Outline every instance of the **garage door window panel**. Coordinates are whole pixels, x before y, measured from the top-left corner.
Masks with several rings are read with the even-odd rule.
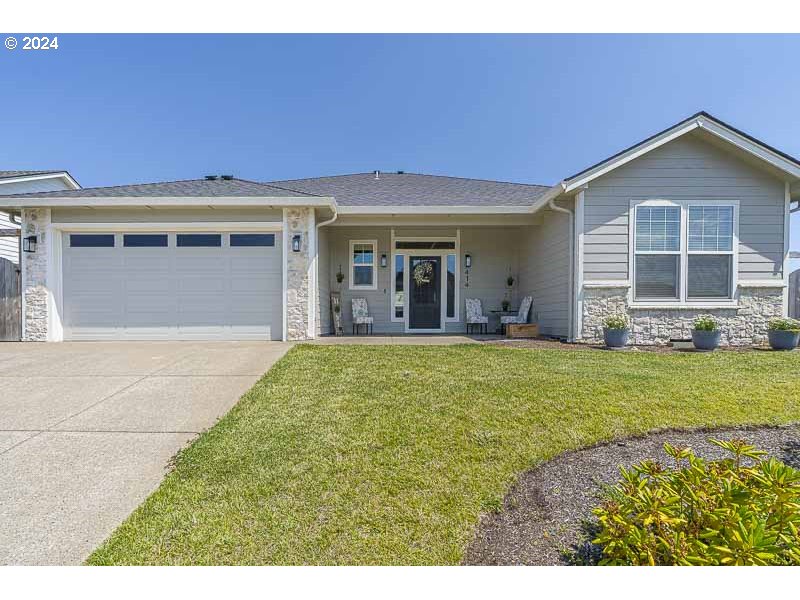
[[[177,234],[177,247],[221,247],[222,243],[222,234]]]
[[[70,247],[75,248],[106,248],[115,246],[115,234],[70,234]]]
[[[275,234],[270,234],[248,233],[246,234],[230,234],[230,247],[275,247]]]
[[[168,247],[168,234],[124,234],[123,239],[123,246],[126,247],[140,248],[149,247]]]

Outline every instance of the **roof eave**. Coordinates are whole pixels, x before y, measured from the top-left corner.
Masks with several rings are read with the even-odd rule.
[[[41,197],[31,196],[0,196],[0,208],[36,208],[81,207],[111,208],[120,207],[175,207],[214,206],[271,206],[277,208],[308,207],[317,207],[337,209],[335,200],[331,197],[281,197],[259,196],[201,197],[105,197],[79,196],[60,197],[50,196]]]
[[[20,183],[30,181],[35,181],[47,179],[54,179],[58,178],[63,179],[70,189],[75,190],[81,189],[80,184],[66,171],[59,171],[57,172],[36,174],[34,175],[25,175],[9,177],[5,177],[0,180],[0,184],[11,183]]]
[[[340,205],[337,212],[341,215],[400,215],[429,214],[457,214],[461,215],[470,214],[529,214],[531,210],[531,205],[511,206],[476,206],[466,205],[452,206],[444,205],[386,206],[378,206]]]

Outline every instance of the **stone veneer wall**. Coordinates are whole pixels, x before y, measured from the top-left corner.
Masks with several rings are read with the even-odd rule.
[[[48,297],[47,280],[48,236],[47,227],[51,221],[51,209],[22,209],[22,229],[21,236],[26,237],[32,235],[37,235],[36,253],[22,252],[21,262],[24,276],[22,284],[23,308],[23,341],[46,341],[48,336]]]
[[[309,240],[314,228],[314,209],[310,208],[284,209],[284,220],[286,224],[287,272],[286,308],[287,312],[287,330],[286,339],[291,340],[303,340],[308,338],[309,314],[309,304],[312,300],[310,274],[309,268],[311,263]],[[296,234],[301,234],[301,252],[292,252],[292,237]]]
[[[597,343],[603,340],[603,319],[611,313],[626,313],[629,317],[631,326],[630,343],[645,345],[667,344],[670,339],[690,339],[693,321],[700,315],[711,314],[717,319],[721,332],[721,345],[758,345],[767,342],[767,326],[769,319],[782,316],[783,304],[783,288],[765,287],[740,287],[738,291],[738,308],[692,309],[643,309],[629,308],[627,300],[628,288],[585,288],[583,292],[583,341]]]

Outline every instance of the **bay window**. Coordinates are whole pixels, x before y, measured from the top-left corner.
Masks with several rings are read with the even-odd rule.
[[[714,201],[698,202],[645,201],[634,205],[633,237],[633,286],[634,302],[675,304],[713,302],[732,300],[734,291],[735,213],[737,207],[736,203],[722,203]]]

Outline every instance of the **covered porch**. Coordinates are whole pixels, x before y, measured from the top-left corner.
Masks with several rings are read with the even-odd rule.
[[[488,317],[487,334],[499,333],[501,315],[516,313],[526,295],[534,299],[526,322],[537,323],[543,335],[567,337],[570,289],[569,225],[567,215],[546,209],[535,216],[475,218],[440,224],[420,217],[413,225],[408,218],[386,219],[379,224],[363,223],[350,219],[319,229],[319,333],[324,336],[334,333],[331,292],[339,293],[341,322],[345,334],[368,333],[365,326],[354,332],[353,301],[365,305],[372,320],[372,335],[391,336],[418,334],[461,335],[468,333],[465,299],[480,299],[484,316]],[[479,328],[470,328],[469,333],[479,333]]]

